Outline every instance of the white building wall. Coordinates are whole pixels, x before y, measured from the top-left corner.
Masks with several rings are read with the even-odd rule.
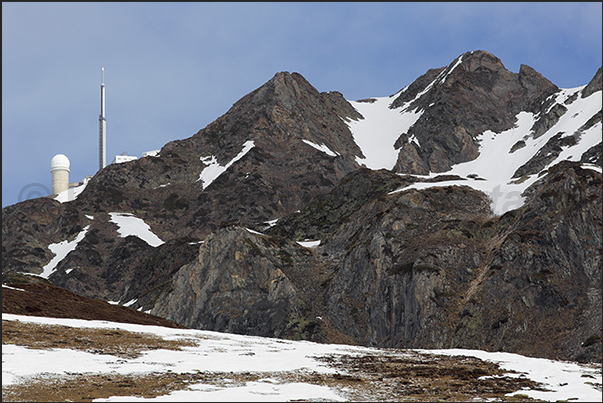
[[[119,163],[127,162],[129,161],[136,160],[137,158],[136,156],[118,155],[117,155],[112,162],[112,164]]]
[[[69,187],[69,170],[63,169],[56,169],[51,172],[52,178],[52,194],[55,195],[59,193],[68,189]]]

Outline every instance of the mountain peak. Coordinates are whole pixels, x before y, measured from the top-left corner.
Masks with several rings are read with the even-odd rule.
[[[400,94],[391,104],[391,108],[399,108],[404,111],[414,111],[422,114],[408,131],[402,134],[401,138],[416,138],[423,148],[420,153],[412,150],[408,144],[401,152],[409,158],[400,158],[394,171],[421,174],[429,172],[443,172],[449,170],[452,165],[472,160],[477,157],[479,151],[476,136],[488,130],[498,133],[509,129],[515,124],[517,114],[521,111],[529,111],[537,101],[555,92],[558,88],[529,66],[522,65],[519,73],[513,73],[506,69],[499,58],[488,52],[479,50],[463,53],[447,66],[427,72],[404,90]],[[417,165],[416,153],[423,155],[423,163]]]
[[[460,59],[463,61],[460,64],[465,71],[469,71],[473,72],[480,68],[486,68],[490,70],[499,70],[504,69],[506,70],[503,64],[499,58],[488,52],[482,50],[468,51],[454,60],[456,61]]]
[[[295,72],[291,73],[287,71],[277,72],[265,85],[273,85],[276,87],[294,87],[299,85],[312,87],[310,83],[299,73]]]
[[[234,104],[235,108],[245,105],[253,104],[257,107],[272,109],[277,106],[286,110],[292,111],[298,107],[301,99],[316,98],[320,96],[319,92],[300,74],[296,72],[291,73],[286,71],[282,71],[275,74],[271,79],[255,90],[245,96]]]

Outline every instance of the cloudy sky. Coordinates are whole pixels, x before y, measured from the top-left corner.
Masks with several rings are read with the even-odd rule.
[[[391,95],[430,69],[449,65],[462,52],[479,49],[488,51],[500,58],[507,69],[517,73],[521,64],[528,64],[563,89],[587,84],[602,64],[602,3],[170,3],[2,3],[2,207],[50,193],[50,161],[56,153],[66,154],[71,162],[70,181],[76,182],[98,170],[98,118],[100,107],[100,67],[105,66],[107,134],[107,163],[123,152],[140,157],[143,152],[158,149],[171,140],[188,138],[226,112],[234,102],[272,78],[279,71],[299,72],[319,91],[340,91],[348,100]]]

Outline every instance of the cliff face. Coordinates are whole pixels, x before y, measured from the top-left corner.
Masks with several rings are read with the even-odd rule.
[[[351,122],[370,121],[338,92],[319,93],[299,74],[282,72],[234,104],[227,113],[188,139],[169,142],[156,156],[107,167],[96,174],[75,201],[63,203],[47,198],[29,200],[3,209],[3,274],[18,272],[48,276],[50,282],[85,296],[119,302],[190,327],[254,335],[399,348],[473,348],[583,361],[601,360],[601,75],[600,70],[585,88],[561,90],[526,65],[517,74],[506,70],[499,59],[485,51],[463,53],[448,66],[431,70],[388,100],[387,108],[400,116],[420,116],[390,144],[386,144],[379,125],[370,133],[372,142],[394,148],[398,159],[393,169],[371,170],[358,165],[366,156]],[[487,142],[503,139],[499,154],[516,156],[507,178],[497,179],[496,159],[461,174],[455,169],[460,163],[484,158]],[[515,186],[524,193],[502,214],[494,214],[495,192],[483,183]],[[159,241],[150,241],[138,232],[130,233],[114,217],[118,212],[147,226]],[[61,260],[54,257],[60,248],[70,248]]]
[[[346,250],[325,293],[325,299],[331,318],[340,329],[354,329],[350,332],[360,344],[419,347],[428,345],[434,348],[482,348],[569,359],[593,359],[601,354],[599,346],[583,346],[601,334],[601,175],[568,162],[554,168],[534,187],[525,206],[499,217],[489,216],[488,201],[480,193],[465,187],[434,188],[423,191],[410,190],[392,194],[373,201],[356,212],[341,228],[326,239],[324,249],[329,255]]]
[[[171,285],[172,291],[161,296],[153,306],[158,315],[164,317],[172,317],[179,323],[195,328],[215,329],[229,332],[272,337],[283,337],[290,336],[295,325],[294,319],[304,309],[304,305],[291,281],[283,270],[288,262],[294,259],[301,264],[314,263],[308,257],[309,253],[298,245],[253,234],[244,228],[236,227],[228,227],[220,230],[209,236],[201,246],[196,260],[182,267],[174,277]]]

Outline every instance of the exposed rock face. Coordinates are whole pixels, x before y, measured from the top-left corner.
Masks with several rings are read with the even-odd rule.
[[[67,238],[75,236],[82,228],[83,214],[69,204],[63,204],[48,198],[37,198],[2,208],[2,253],[3,273],[6,267],[13,271],[40,274],[43,266],[50,261],[53,255],[47,246],[52,243],[60,242]]]
[[[513,213],[515,222],[496,253],[490,267],[494,272],[483,282],[476,306],[488,302],[492,307],[499,306],[492,318],[501,321],[499,329],[493,320],[492,326],[498,339],[498,346],[511,350],[526,350],[533,354],[537,351],[534,346],[520,346],[522,337],[512,336],[508,332],[522,333],[532,340],[546,339],[540,348],[549,356],[567,357],[576,360],[600,360],[602,346],[587,343],[601,335],[602,260],[601,255],[602,235],[601,174],[589,169],[581,169],[577,163],[563,162],[551,168],[546,176],[529,189],[527,206]]]
[[[584,361],[599,359],[602,345],[594,341],[601,331],[601,174],[580,168],[578,163],[565,163],[555,167],[529,191],[527,205],[497,218],[491,215],[488,197],[468,187],[455,186],[388,193],[405,184],[400,177],[386,171],[361,170],[350,175],[331,194],[259,235],[238,227],[226,228],[212,234],[200,248],[199,259],[179,269],[169,292],[158,300],[152,313],[192,327],[276,337],[303,337],[321,341],[342,341],[382,347],[445,348],[476,348]],[[291,237],[321,239],[321,246],[306,249],[290,241]],[[337,217],[339,226],[329,224],[329,217]]]
[[[94,176],[77,200],[63,204],[48,198],[29,200],[3,209],[3,274],[13,272],[40,274],[53,257],[50,244],[80,241],[59,263],[48,281],[85,296],[124,303],[191,327],[254,335],[401,348],[473,348],[583,361],[601,360],[601,252],[602,230],[600,169],[585,169],[581,163],[601,164],[601,143],[576,148],[575,162],[551,163],[601,125],[601,111],[591,113],[566,134],[549,131],[582,99],[601,90],[601,69],[586,88],[563,98],[557,87],[526,65],[517,74],[506,70],[499,59],[487,52],[477,51],[463,54],[447,67],[430,70],[392,98],[391,109],[423,111],[415,124],[394,143],[399,155],[393,171],[361,168],[356,161],[364,157],[346,122],[365,118],[338,92],[319,93],[300,74],[278,73],[264,85],[241,99],[224,115],[188,139],[167,143],[157,156],[106,167]],[[520,111],[534,115],[533,128],[520,140],[514,139],[503,152],[520,153],[539,137],[543,144],[518,165],[513,178],[540,177],[525,193],[525,205],[495,217],[487,194],[469,186],[479,173],[465,177],[449,174],[427,179],[412,175],[448,171],[452,165],[475,159],[481,151],[476,137],[488,130],[499,133],[515,126]],[[143,220],[164,243],[154,247],[138,236],[121,237],[110,213],[127,212]],[[468,184],[424,189],[404,189],[411,185],[452,180]],[[319,246],[303,244],[307,240],[321,241]]]
[[[479,152],[475,137],[487,130],[498,133],[511,128],[515,122],[517,113],[523,110],[530,110],[559,88],[528,66],[521,65],[519,73],[513,73],[505,69],[500,59],[485,51],[466,52],[451,63],[448,67],[429,71],[418,79],[394,100],[391,107],[396,108],[412,101],[408,108],[425,111],[405,136],[416,136],[421,146],[418,150],[411,142],[405,144],[394,168],[394,172],[422,174],[447,171],[454,164],[475,159]],[[428,90],[424,95],[414,101],[418,92]]]
[[[342,328],[354,330],[354,336],[361,344],[416,347],[428,345],[432,348],[486,348],[491,350],[514,351],[529,355],[538,354],[585,360],[600,356],[600,346],[580,347],[590,337],[600,335],[601,277],[601,176],[593,171],[580,169],[575,163],[553,169],[532,192],[525,207],[501,217],[488,217],[487,201],[473,190],[450,187],[421,192],[413,190],[389,196],[385,202],[368,204],[355,215],[359,221],[350,222],[334,235],[324,247],[326,251],[348,250],[326,294],[332,321]],[[573,326],[582,323],[579,329]]]
[[[274,239],[252,233],[241,227],[230,227],[218,231],[209,236],[200,247],[198,259],[182,267],[174,277],[171,286],[172,291],[159,298],[153,310],[157,315],[168,318],[190,327],[272,337],[293,337],[299,332],[307,333],[308,338],[313,338],[312,329],[296,329],[300,323],[296,319],[302,316],[306,309],[295,288],[285,272],[294,259],[301,264],[311,264],[311,253],[300,246],[283,241],[274,245]]]
[[[589,96],[598,91],[601,91],[603,87],[603,77],[601,67],[600,67],[593,78],[589,83],[584,89],[581,96],[585,98]]]

